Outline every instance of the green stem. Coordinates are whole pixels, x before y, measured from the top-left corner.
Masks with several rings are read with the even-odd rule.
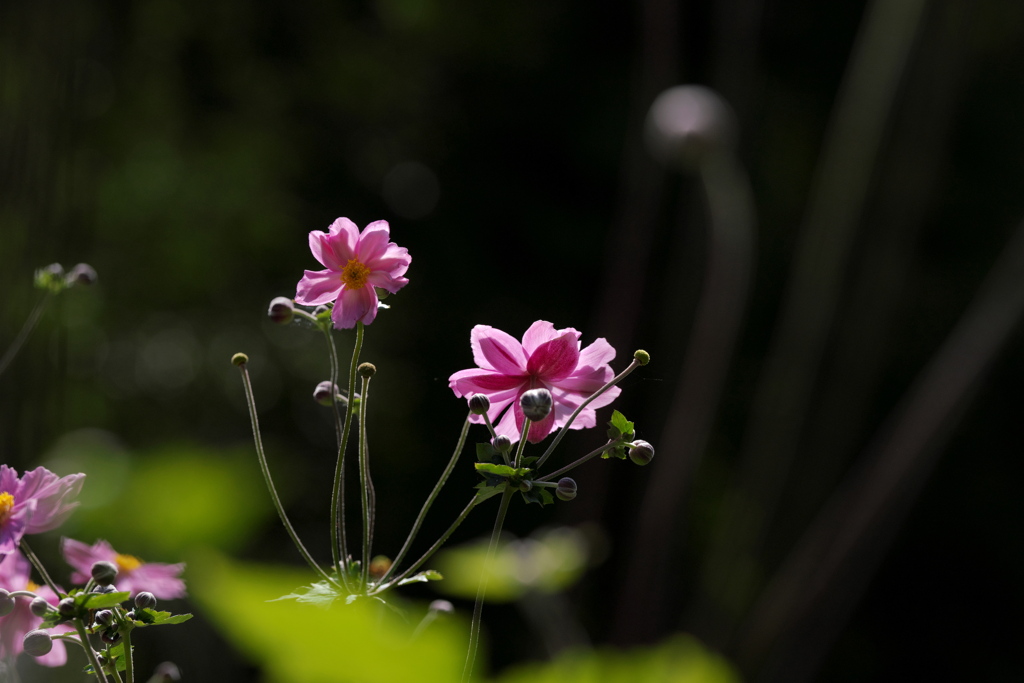
[[[83,621],[80,619],[74,619],[73,622],[86,654],[88,660],[93,669],[98,680],[102,683],[109,683],[105,673],[99,664],[96,654],[91,645],[88,638]]]
[[[58,598],[67,594],[60,590],[52,579],[39,559],[30,548],[26,540],[22,538],[19,545],[22,552],[40,575],[44,582],[54,593]]]
[[[549,474],[535,480],[535,483],[542,482],[546,482],[567,472],[575,468],[596,456],[608,450],[609,447],[616,442],[610,439],[606,444],[596,449],[566,466]]]
[[[340,464],[343,459],[343,427],[341,414],[337,399],[337,384],[340,365],[335,344],[329,326],[322,326],[328,346],[330,361],[330,378],[332,394],[332,411],[334,416],[337,445],[338,449],[337,460]],[[337,518],[337,510],[335,506],[335,502],[332,497],[331,524],[331,548],[333,563],[343,583],[348,589],[347,556],[347,534],[344,520],[339,524],[334,522]],[[345,505],[344,467],[340,466],[337,507],[344,511]],[[349,394],[349,407],[353,397]]]
[[[545,452],[534,465],[535,469],[539,469],[546,461],[554,451],[557,446],[568,431],[570,426],[586,406],[609,389],[617,384],[637,368],[640,364],[639,360],[634,360],[624,371],[615,377],[589,397],[573,412],[565,425],[561,428],[552,442]]]
[[[369,470],[368,441],[366,426],[366,417],[368,398],[368,389],[371,377],[365,375],[362,379],[362,389],[359,407],[359,445],[358,443],[360,482],[362,491],[363,525],[362,562],[361,566],[362,584],[364,588],[368,585],[371,547],[375,518],[375,494]]]
[[[313,570],[322,578],[336,587],[341,587],[336,580],[329,576],[317,563],[312,557],[301,541],[286,514],[271,477],[262,441],[251,383],[246,364],[242,363],[238,366],[241,372],[253,431],[255,445],[261,470],[273,503],[284,527],[301,555]]]
[[[510,487],[505,487],[490,540],[482,574],[478,587],[471,624],[470,639],[467,657],[462,678],[463,683],[469,680],[473,667],[479,642],[479,635],[482,617],[483,602],[493,559],[504,520],[513,492]],[[525,434],[522,440],[525,441]]]
[[[347,546],[345,542],[344,472],[346,447],[350,432],[353,412],[351,408],[355,395],[356,369],[363,341],[364,327],[363,323],[357,321],[356,332],[356,338],[349,370],[348,393],[348,403],[349,407],[346,412],[339,448],[335,474],[331,506],[332,534],[332,544],[339,546],[341,563],[338,574],[347,575],[348,559]]]
[[[388,570],[379,583],[384,583],[392,572],[399,566],[410,548],[420,529],[427,513],[439,494],[454,468],[463,450],[471,422],[468,415],[461,432],[457,445],[449,462],[435,486],[422,507],[404,544]]]
[[[130,633],[134,626],[128,625],[120,630],[123,639],[124,645],[125,677],[125,683],[134,683],[134,667]]]
[[[474,507],[481,502],[478,496],[474,496],[453,523],[445,532],[416,562],[403,572],[386,584],[382,584],[369,595],[376,595],[383,592],[396,585],[409,576],[423,565],[447,540],[450,536],[461,524],[466,518]]]
[[[39,321],[47,305],[53,296],[53,292],[47,291],[43,297],[36,305],[30,314],[15,340],[5,353],[0,362],[0,376],[5,371],[19,351]]]
[[[529,418],[524,417],[522,428],[520,434],[521,434],[515,458],[514,457],[515,468],[520,468],[524,451],[531,422]]]

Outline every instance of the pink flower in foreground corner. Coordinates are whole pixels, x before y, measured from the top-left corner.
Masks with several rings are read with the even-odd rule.
[[[5,465],[0,465],[0,558],[14,551],[24,535],[45,532],[58,527],[78,504],[74,499],[80,491],[85,474],[76,474],[60,477],[41,466],[27,472],[19,478],[16,470]]]
[[[185,596],[185,585],[180,576],[185,567],[184,563],[172,564],[146,563],[133,556],[117,553],[107,541],[99,540],[93,546],[68,538],[62,538],[61,547],[65,559],[72,568],[76,570],[72,575],[72,582],[76,584],[85,584],[91,578],[91,568],[96,562],[105,561],[113,563],[119,570],[113,584],[118,591],[128,591],[134,596],[143,591],[147,591],[160,599],[173,599]]]
[[[306,272],[298,284],[295,300],[298,304],[315,306],[335,301],[332,318],[336,328],[354,328],[357,321],[368,325],[375,319],[379,299],[374,287],[395,293],[409,282],[404,276],[412,260],[407,250],[389,241],[389,224],[385,221],[373,221],[361,233],[356,225],[347,218],[339,218],[329,227],[329,233],[315,231],[309,232],[309,245],[314,256],[327,270]]]
[[[486,394],[490,401],[488,417],[494,424],[496,432],[518,442],[524,416],[518,401],[525,391],[545,387],[552,393],[553,409],[546,418],[530,426],[528,440],[536,444],[554,430],[564,426],[570,416],[582,402],[615,376],[608,362],[614,359],[615,350],[601,337],[581,351],[579,341],[581,334],[573,328],[556,330],[550,322],[537,321],[525,332],[521,343],[506,333],[486,325],[476,325],[471,332],[471,344],[475,361],[479,367],[454,373],[450,378],[449,385],[458,397],[468,397],[477,393]],[[608,405],[620,392],[619,387],[612,387],[586,407],[571,425],[572,430],[596,426],[596,409]],[[482,416],[472,415],[471,420],[482,423]]]
[[[30,631],[37,629],[43,620],[32,613],[29,608],[30,600],[21,596],[16,600],[14,608],[10,613],[0,619],[0,660],[6,661],[15,657],[22,652],[23,637]],[[43,598],[56,608],[58,602],[57,596],[47,586],[38,586],[30,580],[30,563],[19,551],[15,551],[0,561],[0,588],[9,591],[30,591]],[[52,651],[43,656],[34,658],[37,663],[51,667],[59,667],[66,663],[66,651],[63,641],[54,639]],[[50,633],[60,633],[75,630],[69,625],[62,625],[50,629]]]

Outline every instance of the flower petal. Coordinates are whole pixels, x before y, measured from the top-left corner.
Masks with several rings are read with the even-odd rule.
[[[297,304],[314,306],[327,303],[336,299],[344,286],[340,279],[340,272],[332,270],[313,271],[305,270],[303,278],[298,282],[295,300]]]
[[[389,244],[389,224],[385,220],[373,221],[365,227],[355,246],[355,250],[360,261],[369,266],[371,261],[384,255]]]
[[[525,374],[527,358],[522,346],[517,340],[501,330],[485,325],[476,325],[471,332],[471,345],[475,362],[481,368],[494,370],[502,374],[518,376]]]
[[[121,590],[130,590],[134,595],[142,591],[149,591],[157,598],[162,600],[182,598],[186,595],[185,584],[183,580],[179,578],[185,567],[184,563],[173,564],[151,563],[145,563],[132,572],[132,588],[126,588],[122,587]]]
[[[332,312],[332,319],[336,328],[343,329],[354,328],[357,321],[366,324],[372,323],[375,318],[377,311],[378,298],[372,286],[368,285],[357,289],[343,289]]]
[[[367,281],[375,287],[379,287],[391,293],[395,293],[409,282],[407,278],[393,276],[385,271],[373,271],[369,276]]]
[[[554,381],[566,377],[576,369],[579,356],[578,332],[574,330],[565,330],[557,337],[539,344],[530,355],[527,365],[527,373],[532,376],[545,381]]]
[[[592,343],[581,350],[578,365],[579,368],[587,367],[596,369],[605,366],[615,358],[616,352],[614,348],[609,344],[605,338],[598,338]]]
[[[477,393],[487,394],[489,398],[492,393],[516,389],[525,384],[525,376],[506,375],[483,369],[469,369],[454,373],[449,380],[449,387],[460,397],[469,397]]]
[[[39,467],[26,473],[21,480],[18,492],[14,494],[16,501],[26,501],[31,499],[36,501],[36,506],[25,532],[33,534],[51,530],[64,522],[78,504],[74,499],[81,490],[85,475],[80,473],[60,477],[43,467]]]

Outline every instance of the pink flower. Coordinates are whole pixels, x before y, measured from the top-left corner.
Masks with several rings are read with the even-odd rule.
[[[614,374],[608,363],[615,357],[615,350],[602,337],[580,351],[580,332],[571,328],[556,330],[550,322],[536,321],[525,333],[521,343],[506,333],[489,326],[476,325],[471,332],[471,344],[475,361],[479,368],[456,372],[450,378],[449,385],[458,397],[469,397],[476,393],[486,394],[491,402],[488,417],[494,424],[496,432],[518,442],[523,418],[519,400],[524,391],[537,388],[547,388],[553,396],[553,409],[546,418],[530,425],[528,440],[534,443],[541,441],[552,431],[565,425],[570,415],[587,398],[613,378]],[[571,425],[572,430],[596,426],[596,409],[610,404],[621,390],[613,386],[585,408]],[[483,422],[482,416],[472,415],[473,422]]]
[[[18,597],[12,612],[0,619],[0,660],[12,659],[22,652],[22,642],[26,633],[39,627],[43,619],[32,614],[29,607],[30,599]],[[0,587],[7,591],[28,590],[45,599],[56,608],[58,597],[48,587],[35,585],[30,579],[30,562],[18,551],[14,551],[0,561]],[[67,658],[65,646],[62,640],[53,640],[53,650],[41,657],[34,658],[36,662],[45,666],[56,667],[64,665]],[[75,630],[69,625],[62,625],[50,629],[50,633],[59,633]]]
[[[369,224],[360,235],[358,227],[347,218],[339,218],[329,227],[329,233],[315,231],[309,232],[309,245],[314,256],[327,270],[306,272],[298,284],[295,302],[304,305],[319,305],[335,300],[332,316],[335,328],[353,328],[357,321],[366,324],[372,323],[376,315],[379,301],[375,286],[394,294],[409,282],[404,276],[412,260],[407,250],[389,241],[389,224],[385,221],[376,221]]]
[[[160,599],[173,599],[185,596],[185,583],[179,576],[186,566],[182,563],[174,564],[146,563],[131,555],[123,555],[116,552],[108,542],[99,539],[93,546],[68,538],[63,538],[61,545],[62,552],[69,565],[76,570],[72,575],[72,582],[76,584],[86,584],[91,576],[91,568],[96,562],[105,561],[113,563],[119,570],[113,585],[119,591],[128,591],[134,596],[143,591],[147,591]]]
[[[0,558],[14,551],[17,547],[23,535],[39,533],[54,529],[63,522],[78,503],[73,500],[80,491],[85,474],[76,474],[60,477],[41,466],[26,473],[20,479],[15,469],[0,464]]]

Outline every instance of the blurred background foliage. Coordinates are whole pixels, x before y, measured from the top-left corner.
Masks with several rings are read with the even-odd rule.
[[[315,556],[329,557],[326,525],[333,435],[330,419],[309,397],[329,367],[320,336],[297,326],[274,328],[263,315],[272,296],[291,295],[303,268],[315,268],[305,237],[342,214],[359,223],[390,220],[393,239],[413,254],[409,285],[368,330],[364,358],[379,366],[370,426],[379,504],[378,550],[393,554],[455,441],[465,407],[447,389],[447,376],[470,365],[469,329],[482,322],[518,335],[537,318],[612,341],[624,366],[632,348],[648,348],[655,362],[628,380],[618,405],[659,452],[651,467],[597,461],[582,470],[574,503],[512,511],[509,531],[523,538],[544,525],[582,526],[597,562],[548,607],[595,644],[652,646],[684,630],[734,662],[749,681],[1013,679],[1021,672],[1011,621],[1022,608],[1021,381],[1024,371],[1021,330],[962,347],[971,378],[958,393],[941,382],[932,394],[955,407],[925,426],[910,469],[892,472],[876,462],[916,386],[955,328],[1024,212],[1024,4],[1014,1],[639,0],[635,2],[417,0],[358,2],[41,1],[0,3],[0,345],[14,338],[36,301],[32,270],[50,262],[93,264],[101,283],[62,295],[0,383],[0,460],[21,470],[38,464],[89,474],[81,509],[64,532],[155,561],[189,561],[199,618],[141,641],[144,667],[173,658],[191,680],[284,680],[272,661],[258,661],[267,634],[227,638],[222,609],[203,588],[226,585],[215,552],[253,563],[299,563],[261,490],[233,352],[248,353],[270,457],[291,514]],[[683,365],[707,268],[710,229],[698,180],[658,168],[642,147],[642,119],[658,91],[679,83],[707,83],[735,107],[740,134],[739,161],[749,172],[757,213],[756,265],[741,334],[701,444],[679,436]],[[838,168],[866,167],[863,196],[833,210],[850,223],[847,237],[812,246],[824,164],[835,137],[858,54],[866,54],[862,90],[877,97],[881,124],[876,134],[853,132]],[[546,606],[515,601],[486,609],[490,672],[557,653],[536,621]],[[457,471],[422,536],[438,535],[463,504],[475,475]],[[794,274],[804,262],[827,264],[804,290],[826,296],[819,317],[794,315]],[[848,551],[790,596],[821,536],[852,539]],[[852,537],[836,520],[860,503],[876,514]],[[483,510],[470,518],[453,544],[484,534],[492,521]],[[784,329],[821,347],[787,360]],[[889,93],[874,57],[889,45],[895,77]],[[597,433],[567,438],[564,458],[592,449]],[[602,670],[635,669],[627,654],[608,654]],[[899,485],[857,488],[865,471]],[[996,298],[995,310],[1016,321],[1013,297]],[[784,402],[787,377],[804,387],[797,402]],[[232,610],[258,610],[238,588]],[[36,549],[55,564],[56,538]],[[428,602],[435,594],[426,585],[405,592]],[[766,421],[784,431],[752,438]],[[552,671],[579,671],[560,658]],[[859,39],[874,25],[878,44]]]

